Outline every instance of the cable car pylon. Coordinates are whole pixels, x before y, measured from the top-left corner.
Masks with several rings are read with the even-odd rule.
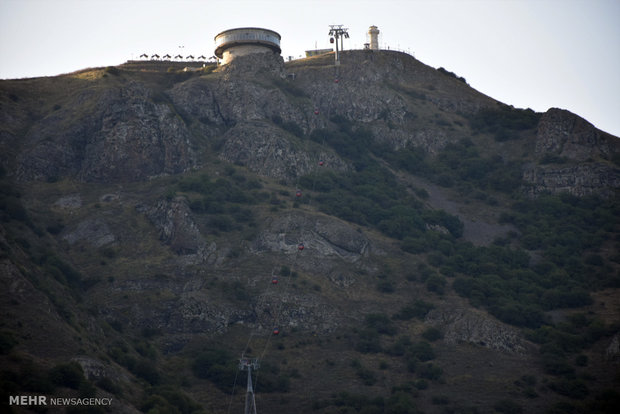
[[[243,371],[247,369],[247,386],[246,393],[244,414],[257,414],[256,407],[255,397],[253,387],[251,373],[252,369],[258,370],[260,364],[259,363],[258,358],[254,358],[242,357],[239,363],[239,370]]]

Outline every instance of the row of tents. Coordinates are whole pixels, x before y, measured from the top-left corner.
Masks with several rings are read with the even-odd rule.
[[[188,61],[186,60],[195,61],[193,60],[201,61],[205,61],[207,58],[203,55],[196,57],[192,55],[185,56],[185,57],[179,54],[173,57],[169,54],[166,54],[162,56],[155,54],[150,55],[145,53],[140,55],[140,59],[161,60],[170,60],[175,59],[173,60]],[[210,56],[207,60],[214,60],[217,58],[214,56]]]

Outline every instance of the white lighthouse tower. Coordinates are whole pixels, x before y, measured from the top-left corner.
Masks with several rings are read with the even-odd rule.
[[[375,25],[369,27],[368,33],[370,42],[370,44],[369,48],[372,50],[379,50],[379,39],[378,39],[380,31]]]

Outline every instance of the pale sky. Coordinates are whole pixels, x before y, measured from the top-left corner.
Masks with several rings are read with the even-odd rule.
[[[465,78],[473,88],[507,104],[543,112],[552,107],[565,108],[583,117],[602,130],[620,137],[620,0],[232,0],[0,0],[0,79],[58,75],[89,67],[116,65],[143,54],[213,55],[215,35],[224,30],[238,27],[255,26],[274,30],[281,35],[282,56],[300,57],[306,49],[329,48],[329,24],[343,24],[351,37],[345,40],[345,49],[360,49],[367,40],[368,26],[379,26],[381,47],[406,51],[424,63],[436,68],[443,67]]]

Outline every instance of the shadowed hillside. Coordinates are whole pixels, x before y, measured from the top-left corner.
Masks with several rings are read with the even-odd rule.
[[[116,67],[89,69],[58,77],[0,81],[0,217],[1,275],[0,375],[3,405],[14,395],[113,398],[112,406],[91,407],[93,412],[226,413],[243,411],[246,372],[237,369],[241,355],[259,358],[260,366],[253,376],[258,413],[608,413],[618,405],[620,314],[619,140],[569,112],[555,107],[544,113],[511,107],[472,89],[460,75],[427,66],[405,53],[386,51],[345,51],[337,68],[331,54],[289,62],[264,54],[237,58],[227,67],[199,69],[141,67],[138,61]],[[40,411],[45,407],[6,406],[13,413]]]

